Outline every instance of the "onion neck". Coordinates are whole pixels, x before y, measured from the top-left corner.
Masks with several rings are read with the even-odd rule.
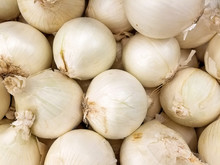
[[[25,110],[27,111],[17,112],[15,113],[16,119],[17,120],[13,122],[12,125],[17,131],[21,133],[21,135],[24,140],[28,140],[31,135],[30,131],[30,127],[31,128],[33,124],[35,119],[35,115],[30,111]]]
[[[25,86],[26,82],[26,78],[21,76],[16,76],[12,77],[6,77],[3,81],[3,83],[5,87],[10,94],[14,96],[15,95],[22,92],[22,91]]]

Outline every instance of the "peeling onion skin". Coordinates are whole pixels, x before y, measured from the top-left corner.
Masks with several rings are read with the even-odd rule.
[[[92,18],[84,17],[76,18],[69,21],[64,24],[59,30],[56,35],[54,39],[53,47],[54,59],[58,69],[71,78],[82,80],[88,80],[93,78],[100,73],[110,68],[114,62],[116,57],[116,42],[112,33],[103,23]]]
[[[83,14],[85,6],[85,0],[18,0],[18,5],[22,15],[27,22],[31,25],[43,32],[46,33],[51,34],[57,32],[61,27],[64,23],[72,19],[79,17]]]
[[[10,95],[7,91],[3,84],[3,80],[0,76],[0,120],[4,117],[9,108],[10,104],[10,99],[11,101]]]
[[[204,165],[190,150],[187,144],[182,137],[178,133],[171,129],[165,126],[158,121],[153,120],[145,123],[134,132],[130,136],[126,137],[122,144],[120,154],[120,161],[121,165],[151,165],[159,164],[164,165]]]
[[[125,12],[129,21],[135,30],[142,34],[151,38],[161,39],[174,37],[184,30],[192,25],[198,18],[201,14],[204,7],[205,0],[186,0],[182,1],[176,0],[172,0],[172,2],[168,1],[160,0],[155,1],[149,0],[125,0]]]
[[[94,130],[106,138],[111,139],[122,139],[130,134],[139,127],[144,120],[149,106],[149,100],[144,88],[141,84],[135,77],[128,73],[124,71],[115,69],[112,69],[107,71],[103,72],[94,78],[90,84],[87,91],[84,102],[84,115],[85,119]]]
[[[177,72],[174,78],[164,86],[162,87],[160,95],[160,99],[161,105],[166,114],[175,122],[185,126],[194,127],[201,127],[206,125],[213,121],[217,118],[220,113],[220,87],[217,81],[211,76],[208,73],[197,68],[187,68],[181,70]]]
[[[76,165],[74,164],[86,165],[90,164],[95,165],[116,165],[117,159],[116,161],[115,156],[113,150],[108,141],[94,131],[83,129],[76,129],[78,130],[73,130],[61,136],[57,139],[54,142],[50,148],[47,154],[44,165],[56,165],[67,164]]]

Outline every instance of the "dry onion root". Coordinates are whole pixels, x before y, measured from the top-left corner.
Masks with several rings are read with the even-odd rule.
[[[31,129],[32,133],[38,137],[47,138],[56,138],[76,127],[82,120],[82,116],[81,103],[83,94],[82,90],[78,84],[73,80],[64,75],[57,71],[47,70],[43,71],[33,75],[26,78],[20,76],[8,77],[4,79],[4,83],[9,93],[13,95],[15,99],[16,109],[17,113],[26,110],[32,111],[35,115],[36,119]]]

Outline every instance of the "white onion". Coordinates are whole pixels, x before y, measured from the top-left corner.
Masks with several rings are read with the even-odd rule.
[[[219,80],[220,80],[220,72],[219,74],[220,68],[220,46],[219,48],[220,40],[220,34],[217,34],[209,43],[205,53],[204,59],[205,67],[206,71],[214,77]]]
[[[82,15],[85,7],[85,0],[18,0],[18,3],[19,9],[22,15],[27,22],[41,31],[47,33],[52,33],[57,32],[62,25],[66,22],[74,18],[79,17]]]
[[[3,80],[0,76],[0,120],[2,119],[8,110],[8,109],[10,105],[10,99],[11,101],[10,96],[10,95],[7,91],[2,82]]]
[[[84,80],[90,79],[94,77],[101,72],[110,68],[114,61],[116,56],[116,42],[112,33],[104,24],[92,18],[81,17],[83,18],[77,18],[65,23],[57,33],[55,37],[53,46],[54,58],[56,64],[58,69],[59,69],[70,77],[73,78]]]
[[[0,0],[0,22],[6,20],[10,20],[16,18],[19,14],[20,12],[18,7],[17,0]]]
[[[214,122],[207,126],[201,134],[199,138],[198,146],[198,150],[200,157],[210,165],[219,165],[220,159],[219,155],[220,153],[220,138],[219,140],[220,134],[220,121],[218,118],[218,120]]]
[[[160,39],[173,37],[177,35],[182,31],[192,25],[197,20],[201,13],[204,7],[204,0],[186,0],[182,1],[176,0],[169,1],[159,0],[154,1],[150,0],[125,0],[125,12],[129,21],[134,28],[140,33],[149,37],[154,38],[158,38]]]
[[[72,79],[71,79],[57,71],[47,70],[38,73],[27,78],[17,76],[13,77],[8,77],[4,79],[4,83],[8,91],[14,96],[16,105],[16,112],[22,112],[26,110],[32,111],[36,117],[36,119],[31,129],[32,133],[37,136],[43,138],[56,138],[60,136],[78,125],[82,120],[82,115],[81,104],[83,92],[79,85]]]
[[[210,21],[203,15],[202,15],[199,20],[196,24],[195,28],[194,28],[190,31],[187,32],[186,38],[183,36],[185,35],[184,33],[180,33],[176,38],[177,39],[179,43],[181,48],[187,49],[191,48],[195,48],[202,45],[203,44],[209,41],[216,33],[216,31],[212,30],[210,27]]]
[[[133,28],[132,27],[128,21],[124,11],[124,0],[90,0],[87,7],[86,11],[86,15],[90,17],[94,18],[105,24],[112,32],[117,34],[120,33],[124,32],[129,31]]]
[[[137,34],[131,38],[125,46],[123,50],[122,61],[126,71],[127,71],[133,75],[141,82],[144,87],[155,87],[165,83],[169,78],[173,76],[177,69],[179,65],[180,53],[180,48],[178,43],[176,39],[174,38],[159,40],[146,37],[140,34]]]
[[[19,121],[15,121],[12,125],[6,124],[0,125],[0,149],[1,147],[0,153],[1,157],[0,158],[0,164],[15,165],[39,165],[41,160],[41,156],[39,151],[39,147],[35,136],[29,134],[29,129],[31,126],[33,122],[32,118],[33,116],[28,112],[26,112],[20,116],[19,117]]]
[[[56,140],[55,141],[50,148],[47,154],[44,165],[56,165],[60,164],[71,165],[75,164],[76,165],[90,165],[88,164],[97,165],[116,165],[117,159],[116,161],[114,153],[108,141],[98,134],[90,130],[78,129],[79,130],[74,130],[67,133],[60,137]]]
[[[193,154],[184,140],[178,133],[162,124],[155,120],[153,120],[145,123],[123,141],[120,153],[120,161],[121,165],[179,165],[204,165],[204,163],[200,162]]]
[[[113,69],[103,72],[94,78],[89,86],[85,97],[84,106],[84,114],[85,118],[94,130],[103,136],[110,139],[121,139],[127,136],[140,126],[144,119],[146,115],[149,104],[148,102],[149,100],[144,88],[137,79],[125,71]]]
[[[9,21],[0,24],[0,74],[5,75],[11,74],[15,74],[25,76],[38,72],[51,66],[52,58],[52,51],[49,43],[44,35],[30,25],[18,22],[13,21]]]
[[[185,68],[187,69],[180,70],[175,76],[172,80],[162,87],[160,95],[160,99],[161,105],[166,114],[174,121],[179,124],[191,127],[201,127],[208,124],[214,120],[220,113],[220,87],[217,81],[211,76],[208,73],[196,68]]]

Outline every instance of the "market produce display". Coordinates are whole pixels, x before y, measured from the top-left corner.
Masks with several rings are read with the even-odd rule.
[[[220,0],[0,0],[0,165],[220,165],[220,42]]]

